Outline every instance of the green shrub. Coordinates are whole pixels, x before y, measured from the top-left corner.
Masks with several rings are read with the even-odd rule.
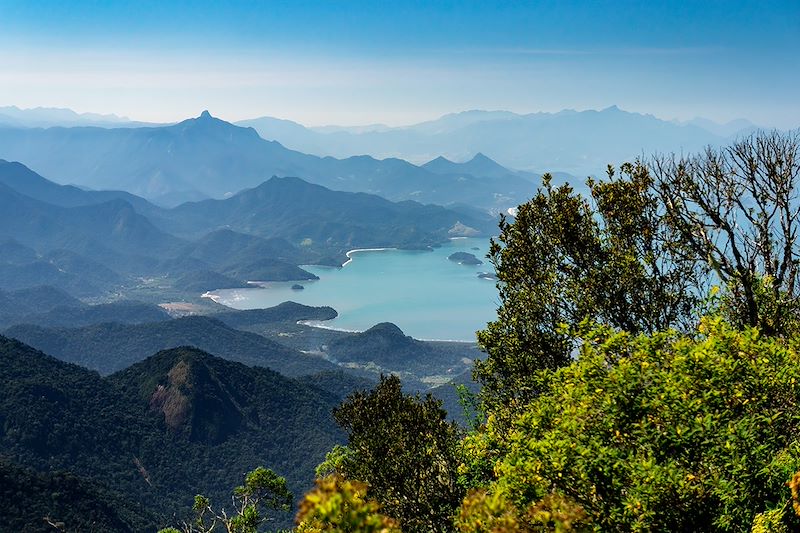
[[[554,493],[580,506],[597,529],[621,531],[747,531],[758,514],[785,507],[791,496],[787,482],[800,467],[800,405],[800,361],[796,341],[785,341],[760,335],[755,329],[735,330],[718,318],[703,319],[695,338],[671,332],[637,336],[601,328],[588,332],[578,361],[545,377],[545,392],[524,409],[510,432],[495,431],[492,416],[484,430],[465,440],[466,461],[461,470],[466,480],[495,476],[488,489],[508,501],[514,508],[526,510]],[[794,519],[793,513],[781,513],[783,522]]]

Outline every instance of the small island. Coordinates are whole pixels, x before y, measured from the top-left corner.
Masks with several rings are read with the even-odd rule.
[[[291,286],[292,291],[293,290],[304,290],[304,286],[299,284],[295,284]]]
[[[481,272],[477,274],[477,278],[484,279],[494,281],[498,281],[496,274],[488,272]]]
[[[448,258],[449,260],[464,265],[479,265],[484,263],[474,255],[470,253],[464,252],[458,252],[451,254]]]

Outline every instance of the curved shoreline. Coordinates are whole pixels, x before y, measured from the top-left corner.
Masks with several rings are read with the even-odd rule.
[[[383,248],[370,248],[354,249],[350,250],[345,254],[348,260],[340,266],[343,268],[353,260],[352,254],[362,252],[381,251],[398,250],[394,247],[385,247]]]
[[[202,298],[207,298],[216,303],[220,305],[224,305],[225,307],[229,307],[233,309],[235,309],[231,307],[221,303],[219,300],[220,296],[213,294],[212,293],[216,290],[221,290],[219,289],[215,289],[211,291],[207,291],[199,296]]]
[[[332,326],[326,325],[323,320],[300,320],[296,322],[299,326],[300,325],[321,329],[346,333],[363,333],[362,330],[349,329],[343,328],[339,328]]]
[[[427,287],[426,282],[417,282],[415,277],[426,273],[402,269],[397,272],[402,282],[409,283],[409,296],[404,292],[391,287],[390,296],[377,307],[368,313],[360,311],[373,299],[369,293],[364,293],[360,278],[364,276],[381,286],[381,279],[372,277],[373,267],[386,261],[394,266],[394,254],[402,267],[406,255],[404,248],[391,246],[350,249],[343,253],[347,259],[339,266],[309,265],[320,268],[320,272],[314,271],[324,280],[335,280],[341,275],[345,284],[326,291],[311,291],[307,295],[297,296],[296,292],[289,294],[287,282],[247,283],[250,287],[230,290],[215,289],[206,291],[200,296],[230,309],[269,308],[287,300],[294,300],[309,305],[336,305],[334,301],[339,300],[342,305],[351,301],[357,304],[352,311],[360,314],[329,321],[299,321],[299,325],[346,333],[362,333],[379,321],[376,315],[386,315],[387,321],[400,324],[405,316],[409,328],[418,334],[406,333],[420,341],[475,344],[474,330],[483,328],[493,313],[488,313],[485,320],[466,328],[461,327],[452,317],[441,316],[441,328],[433,314],[429,320],[420,320],[410,308],[400,306],[395,312],[391,306],[394,298],[414,298],[414,302],[420,299],[417,285]],[[445,258],[452,251],[469,249],[473,242],[478,246],[485,247],[484,239],[457,236],[449,238],[437,252]],[[449,296],[458,299],[459,295],[450,290],[458,283],[470,283],[469,287],[481,294],[486,292],[483,281],[476,278],[474,284],[464,275],[458,270],[455,281],[451,281],[452,276],[439,280]],[[483,306],[477,297],[465,296],[464,301],[475,308],[475,312],[464,312],[465,321],[477,315]],[[359,262],[353,269],[341,270],[355,260],[356,255],[363,252],[386,252],[364,259],[364,269]],[[436,259],[435,265],[429,265],[438,276],[441,270],[448,271],[451,267],[441,265],[449,262]],[[416,259],[416,254],[412,254],[413,265],[428,265],[425,259]],[[429,287],[431,291],[440,289],[438,283]],[[255,292],[250,288],[275,289]],[[371,284],[369,289],[374,291],[377,285]],[[429,302],[419,305],[430,306]]]

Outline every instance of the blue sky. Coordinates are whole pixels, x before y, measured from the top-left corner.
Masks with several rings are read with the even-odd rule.
[[[71,107],[76,110],[122,114],[139,120],[170,121],[198,114],[204,109],[229,120],[271,115],[311,124],[410,123],[465,109],[503,109],[525,112],[608,107],[613,105],[670,119],[704,116],[720,121],[743,117],[767,126],[800,127],[800,1],[623,1],[437,2],[331,1],[241,2],[237,1],[149,2],[0,0],[0,105]]]

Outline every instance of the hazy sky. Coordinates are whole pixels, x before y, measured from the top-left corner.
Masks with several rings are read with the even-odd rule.
[[[505,109],[522,112],[601,108],[613,105],[670,119],[703,116],[722,121],[743,117],[765,126],[800,127],[800,0],[770,1],[551,1],[508,2],[324,1],[159,1],[149,2],[0,0],[0,105],[69,107],[79,111],[114,113],[148,121],[171,121],[198,115],[204,108],[229,121],[267,115],[295,120],[309,125],[382,123],[407,124],[466,109]]]

